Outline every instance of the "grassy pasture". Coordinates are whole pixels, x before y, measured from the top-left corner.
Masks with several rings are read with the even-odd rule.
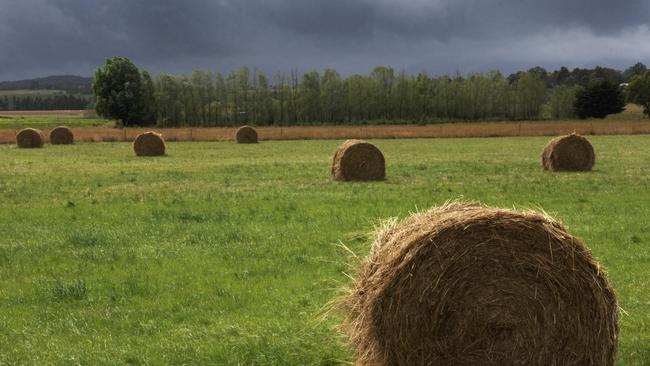
[[[43,111],[0,111],[0,129],[17,129],[30,127],[42,129],[47,128],[51,128],[62,125],[74,128],[85,127],[114,127],[115,122],[100,118],[91,110],[45,110]]]
[[[597,155],[596,172],[580,174],[553,174],[542,172],[538,158],[548,138],[509,138],[374,140],[386,156],[388,180],[375,183],[336,183],[329,178],[330,158],[340,141],[276,141],[244,146],[228,142],[170,142],[166,158],[135,158],[129,143],[101,143],[22,150],[0,144],[0,364],[97,364],[337,365],[351,359],[333,329],[335,319],[321,320],[321,315],[341,284],[347,282],[349,254],[338,245],[341,241],[361,257],[370,250],[366,234],[380,218],[400,216],[454,199],[475,200],[496,206],[543,209],[561,220],[590,247],[608,271],[622,305],[619,365],[650,365],[650,193],[650,136],[591,136]]]
[[[29,127],[42,129],[45,128],[52,128],[57,126],[64,125],[73,128],[83,127],[114,126],[114,122],[99,118],[93,117],[89,118],[85,118],[73,116],[69,116],[62,113],[57,116],[23,115],[9,114],[14,112],[4,112],[0,111],[0,129],[17,129]]]

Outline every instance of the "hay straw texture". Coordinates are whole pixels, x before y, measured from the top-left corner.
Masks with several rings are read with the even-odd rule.
[[[587,139],[575,133],[569,135],[556,138],[550,141],[545,148],[542,154],[542,165],[545,170],[552,171],[591,171],[595,162],[595,155],[593,147]]]
[[[19,148],[39,148],[43,147],[45,139],[42,131],[36,129],[30,128],[26,128],[19,131],[16,136],[16,143]]]
[[[137,156],[161,156],[165,155],[165,142],[161,134],[154,132],[149,131],[141,134],[136,137],[133,144],[134,150]]]
[[[237,143],[258,143],[258,135],[256,131],[253,127],[247,126],[241,126],[236,132],[236,139]]]
[[[67,127],[63,126],[59,126],[51,130],[49,136],[50,143],[54,145],[65,145],[74,143],[74,135],[72,131]]]
[[[340,181],[368,181],[383,180],[385,177],[385,160],[383,155],[379,149],[373,145],[362,140],[348,140],[338,148],[334,155],[331,171],[333,178]]]
[[[451,203],[410,217],[401,223],[393,221],[377,231],[370,255],[361,264],[355,282],[339,303],[346,313],[342,329],[356,353],[356,365],[576,365],[613,365],[617,347],[618,325],[617,300],[608,280],[586,246],[570,234],[563,225],[544,215],[531,212],[522,213],[474,204]]]

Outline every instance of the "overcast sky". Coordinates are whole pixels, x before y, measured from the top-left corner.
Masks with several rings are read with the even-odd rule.
[[[88,76],[110,56],[126,56],[153,73],[188,73],[194,69],[227,71],[243,65],[260,68],[268,72],[335,68],[344,74],[369,72],[375,65],[388,65],[411,72],[427,71],[434,74],[499,69],[506,73],[539,65],[551,70],[563,65],[570,68],[600,65],[622,69],[639,61],[650,64],[650,0],[273,0],[0,0],[0,80],[11,80],[58,74],[72,74]]]

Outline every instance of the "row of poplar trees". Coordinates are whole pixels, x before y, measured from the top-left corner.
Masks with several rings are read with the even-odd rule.
[[[312,71],[301,74],[296,71],[269,76],[260,70],[244,67],[226,74],[195,71],[190,75],[160,75],[152,78],[148,73],[138,71],[127,58],[114,58],[96,72],[94,84],[98,112],[122,121],[126,125],[145,125],[156,124],[162,127],[191,126],[234,126],[246,123],[257,125],[394,123],[426,123],[455,120],[522,120],[546,118],[568,118],[573,116],[574,87],[560,86],[549,89],[543,77],[534,72],[521,72],[514,78],[507,78],[498,72],[433,77],[425,73],[413,75],[387,67],[376,67],[370,74],[342,77],[336,70]],[[126,92],[115,91],[115,85],[129,85]],[[121,112],[126,116],[111,115],[110,110]],[[130,99],[137,99],[136,103],[127,104]]]
[[[545,83],[538,75],[526,73],[512,83],[499,73],[472,74],[466,77],[431,77],[426,74],[408,75],[404,72],[395,73],[391,67],[377,67],[368,75],[353,75],[343,79],[335,70],[311,71],[300,75],[295,71],[288,74],[279,73],[271,79],[263,72],[244,67],[226,75],[195,71],[189,76],[161,75],[153,81],[158,124],[165,126],[180,126],[187,125],[210,126],[235,125],[246,123],[261,125],[323,124],[365,123],[430,122],[446,120],[532,119],[541,118],[545,106],[550,100]],[[567,111],[563,111],[561,101],[557,107],[558,113],[571,114],[572,95],[567,95]]]

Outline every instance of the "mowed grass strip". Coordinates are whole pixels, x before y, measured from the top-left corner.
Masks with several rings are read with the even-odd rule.
[[[65,114],[48,116],[41,116],[37,115],[31,116],[29,114],[21,115],[13,115],[12,112],[6,112],[0,111],[0,129],[15,129],[31,127],[34,128],[51,128],[63,125],[73,128],[86,127],[93,127],[104,126],[113,127],[115,123],[104,119],[92,117],[86,118],[87,117],[70,116]]]
[[[256,144],[170,142],[165,157],[136,158],[129,143],[84,143],[24,151],[8,145],[0,146],[0,364],[197,364],[252,365],[337,365],[352,359],[334,328],[337,319],[321,320],[329,302],[348,278],[350,255],[338,244],[342,242],[360,257],[369,253],[367,234],[378,219],[405,215],[451,200],[473,200],[496,206],[542,209],[561,220],[590,247],[607,270],[623,307],[619,365],[648,365],[650,359],[650,211],[650,136],[590,136],[597,155],[594,173],[549,173],[542,170],[539,156],[549,138],[369,140],[386,155],[387,181],[368,183],[340,183],[330,179],[331,156],[342,141],[278,141]]]

